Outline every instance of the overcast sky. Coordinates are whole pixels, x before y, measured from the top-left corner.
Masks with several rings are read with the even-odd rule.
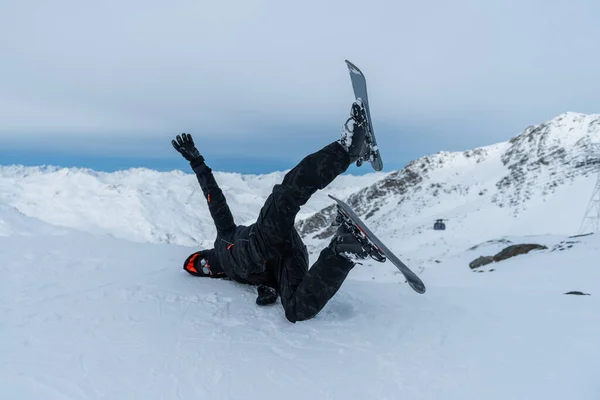
[[[374,124],[387,169],[398,168],[411,159],[442,150],[460,150],[507,140],[527,127],[566,111],[600,113],[600,23],[600,2],[590,0],[456,1],[348,0],[319,1],[247,0],[178,0],[164,1],[0,0],[0,164],[70,164],[106,169],[134,166],[157,168],[186,168],[168,142],[179,132],[191,132],[215,169],[245,172],[261,172],[292,167],[302,156],[338,138],[353,96],[344,58],[355,62],[367,76]]]

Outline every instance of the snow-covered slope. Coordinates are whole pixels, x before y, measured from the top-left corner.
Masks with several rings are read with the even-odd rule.
[[[211,246],[215,235],[215,230],[204,198],[194,174],[178,171],[162,173],[146,169],[134,169],[112,173],[106,173],[83,169],[46,167],[0,166],[0,202],[13,206],[23,213],[52,224],[74,228],[93,233],[107,233],[119,237],[143,242]],[[254,222],[259,211],[274,185],[283,179],[284,172],[261,175],[248,175],[215,172],[215,176],[226,195],[237,223],[241,224]],[[324,192],[318,193],[303,209],[299,218],[312,214],[330,202],[326,195],[331,192],[343,198],[386,175],[383,173],[371,173],[363,176],[342,175]]]
[[[596,374],[600,367],[600,271],[597,267],[600,237],[586,237],[568,251],[528,254],[495,266],[494,272],[473,273],[466,265],[475,251],[464,252],[427,272],[428,293],[418,296],[407,285],[354,279],[365,266],[357,266],[335,297],[315,319],[291,325],[284,317],[280,303],[267,307],[256,307],[254,288],[225,281],[194,278],[180,268],[190,249],[176,245],[135,243],[119,239],[81,234],[34,238],[18,236],[0,237],[0,398],[23,400],[54,399],[328,399],[497,400],[514,399],[597,399],[600,389]],[[592,296],[569,296],[562,293],[580,289]],[[526,238],[554,243],[561,238]]]
[[[24,236],[57,235],[64,234],[70,231],[67,229],[48,224],[38,219],[24,215],[15,208],[0,203],[0,236]]]
[[[600,143],[600,115],[588,115],[567,113],[543,124],[531,127],[510,141],[462,152],[442,152],[413,161],[404,169],[391,174],[350,196],[348,202],[377,234],[397,244],[395,248],[404,253],[427,252],[434,258],[450,250],[447,244],[460,251],[479,242],[505,235],[577,234],[593,189],[600,164],[600,156],[587,156],[592,143]],[[331,205],[298,225],[306,238],[311,238],[312,249],[322,245],[332,232],[330,225],[335,210]],[[447,231],[433,231],[433,222],[439,218],[446,219]]]

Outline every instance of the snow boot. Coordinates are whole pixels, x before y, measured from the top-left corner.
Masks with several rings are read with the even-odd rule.
[[[356,100],[352,105],[350,115],[350,117],[343,126],[341,138],[337,141],[348,151],[352,162],[368,158],[371,149],[367,141],[367,132],[368,128],[365,111],[362,102]]]
[[[343,225],[340,225],[333,237],[328,247],[336,254],[354,262],[358,260],[366,259],[369,255],[357,238],[351,233],[347,231]]]

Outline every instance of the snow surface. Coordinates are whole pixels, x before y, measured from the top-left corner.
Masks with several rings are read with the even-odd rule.
[[[80,169],[9,166],[0,169],[0,399],[451,399],[600,399],[600,269],[598,265],[600,235],[573,237],[595,183],[595,174],[571,161],[598,137],[598,118],[569,113],[530,131],[536,135],[463,153],[440,153],[417,161],[412,167],[424,180],[403,192],[389,189],[394,174],[376,173],[359,176],[342,176],[310,200],[299,218],[308,217],[333,203],[327,193],[343,199],[379,190],[378,208],[366,222],[423,280],[428,290],[423,296],[413,292],[392,264],[367,261],[355,267],[338,293],[315,319],[292,324],[285,319],[280,303],[265,307],[255,306],[256,288],[225,281],[191,277],[181,269],[183,260],[199,247],[213,243],[214,229],[194,175],[176,171],[164,173],[141,169],[104,173]],[[274,184],[282,179],[284,172],[257,176],[216,173],[238,223],[252,222]],[[471,270],[468,263],[482,255],[494,255],[509,244],[538,243],[548,248]],[[312,261],[327,240],[307,236]],[[449,218],[447,231],[431,230],[433,218]],[[564,295],[570,291],[580,291],[591,295]],[[513,175],[523,165],[527,173]],[[509,173],[507,186],[498,185]]]
[[[284,318],[280,303],[267,307],[256,307],[254,288],[229,282],[191,277],[180,268],[190,250],[184,246],[140,243],[79,232],[75,234],[0,237],[0,360],[0,397],[10,399],[303,399],[311,398],[344,399],[597,399],[600,394],[597,373],[600,367],[600,270],[597,266],[600,237],[587,237],[567,252],[539,252],[499,263],[494,272],[474,273],[465,265],[476,253],[470,250],[444,261],[426,274],[427,294],[419,295],[400,283],[357,280],[353,277],[363,266],[357,266],[339,292],[314,320],[292,324]],[[592,296],[569,296],[562,294],[573,289],[588,292]],[[541,239],[553,243],[563,238],[550,237]]]

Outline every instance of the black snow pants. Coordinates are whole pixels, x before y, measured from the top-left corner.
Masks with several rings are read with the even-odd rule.
[[[338,142],[333,142],[320,150],[307,156],[294,168],[286,174],[281,184],[276,184],[261,210],[256,225],[256,231],[259,236],[261,251],[268,262],[267,267],[277,286],[287,319],[292,322],[309,319],[315,316],[338,291],[354,264],[343,257],[336,255],[327,247],[322,250],[316,261],[309,270],[307,250],[294,226],[296,216],[300,209],[316,191],[324,188],[348,168],[351,163],[348,153]]]

